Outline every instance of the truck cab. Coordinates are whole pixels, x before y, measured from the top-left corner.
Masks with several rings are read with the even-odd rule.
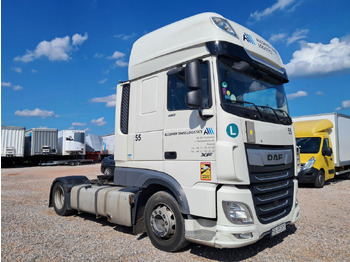
[[[266,235],[274,236],[286,230],[286,227],[298,221],[300,208],[297,201],[296,158],[296,145],[292,121],[288,113],[288,106],[283,84],[287,83],[288,79],[282,60],[274,47],[261,37],[248,29],[215,13],[203,13],[174,23],[143,36],[133,44],[129,64],[129,80],[117,85],[115,132],[115,170],[111,181],[91,185],[83,178],[58,179],[52,189],[52,205],[55,206],[55,199],[60,200],[58,214],[64,214],[71,209],[88,212],[107,217],[110,221],[133,227],[135,233],[146,231],[153,245],[162,250],[173,251],[181,249],[188,241],[218,248],[236,248],[254,243]],[[70,186],[81,183],[85,184],[73,186],[66,206],[61,193],[71,191],[64,186],[69,179]],[[119,199],[117,207],[103,201]]]
[[[326,118],[321,120],[313,120],[296,122],[294,123],[297,145],[300,149],[301,170],[298,175],[298,179],[300,183],[312,183],[316,188],[321,188],[324,186],[324,182],[335,177],[335,169],[334,164],[332,142],[331,143],[330,133],[334,127],[332,122]]]

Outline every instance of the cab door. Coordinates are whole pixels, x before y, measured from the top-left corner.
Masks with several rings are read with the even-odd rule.
[[[326,165],[325,170],[325,180],[328,180],[334,178],[335,173],[334,162],[334,156],[333,154],[331,142],[329,138],[327,137],[323,139],[322,151],[322,155],[324,159]],[[331,150],[328,149],[330,148]]]
[[[209,172],[207,172],[201,176],[201,161],[205,170],[211,169],[211,162],[215,160],[216,126],[216,117],[214,113],[215,109],[213,101],[212,87],[211,64],[209,60],[206,61],[201,61],[200,65],[202,84],[201,83],[202,103],[202,109],[212,110],[213,114],[205,120],[201,117],[198,109],[191,109],[186,105],[185,96],[191,90],[187,88],[185,78],[185,71],[183,67],[171,70],[167,74],[167,99],[164,120],[164,158],[166,162],[175,164],[178,163],[178,166],[187,166],[185,172],[188,174],[183,174],[183,177],[189,178],[193,181],[204,180],[209,181],[213,180]],[[194,169],[186,165],[195,165]]]

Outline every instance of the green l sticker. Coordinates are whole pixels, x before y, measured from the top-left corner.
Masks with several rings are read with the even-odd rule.
[[[233,124],[228,125],[226,129],[226,131],[227,135],[233,138],[237,137],[239,133],[239,130],[237,125],[232,123]]]

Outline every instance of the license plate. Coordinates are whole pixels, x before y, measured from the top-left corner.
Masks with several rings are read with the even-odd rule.
[[[284,223],[280,225],[279,225],[274,228],[272,228],[271,233],[271,237],[272,237],[281,233],[285,231],[286,231],[286,224]]]

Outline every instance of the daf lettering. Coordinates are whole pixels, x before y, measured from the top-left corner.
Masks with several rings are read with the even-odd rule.
[[[268,161],[279,160],[280,160],[284,157],[283,156],[282,154],[268,154],[267,157]]]

